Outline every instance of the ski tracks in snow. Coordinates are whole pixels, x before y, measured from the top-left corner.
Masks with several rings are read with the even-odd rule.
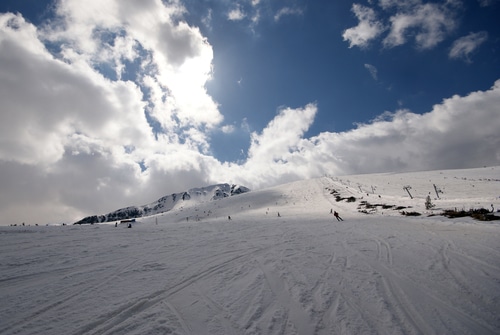
[[[500,328],[497,314],[500,299],[498,295],[500,272],[497,230],[464,225],[457,228],[423,219],[380,218],[371,220],[359,215],[337,223],[329,213],[330,195],[323,192],[324,185],[319,182],[306,190],[308,199],[317,193],[322,197],[293,208],[295,201],[304,194],[286,194],[287,207],[281,210],[282,217],[260,214],[258,210],[246,215],[233,215],[232,221],[220,220],[136,227],[127,230],[112,227],[51,230],[19,259],[10,249],[2,248],[0,285],[4,307],[0,312],[0,334],[60,333],[77,335],[98,334],[267,334],[275,335],[378,334],[496,334]],[[313,205],[320,214],[312,215],[300,211]],[[35,295],[33,301],[22,300],[31,294]],[[53,260],[44,263],[44,253]],[[16,264],[30,264],[26,268]]]
[[[433,240],[424,253],[419,242],[425,240],[424,236],[429,235],[430,226],[421,225],[416,221],[413,227],[395,226],[394,233],[385,238],[375,235],[373,227],[367,227],[365,236],[354,238],[344,246],[352,252],[352,262],[358,264],[366,263],[373,271],[374,285],[378,298],[382,304],[376,309],[387,312],[378,315],[390,315],[386,327],[391,324],[396,333],[413,334],[427,334],[454,333],[461,329],[460,333],[469,333],[494,334],[499,321],[494,312],[498,307],[498,301],[485,295],[499,285],[493,279],[493,273],[500,274],[498,267],[489,262],[483,262],[465,254],[449,238],[443,239],[432,232]],[[404,234],[411,234],[418,244],[404,237],[405,244],[399,244],[398,232]],[[476,278],[475,271],[479,271],[485,277],[489,277],[487,281]],[[392,241],[398,247],[395,252],[388,241]],[[360,229],[352,229],[359,236]],[[462,264],[464,258],[468,261],[468,265]],[[428,258],[421,258],[428,253]],[[369,299],[367,299],[365,309],[368,305]],[[398,221],[392,218],[387,221]],[[411,232],[404,232],[409,228]],[[491,273],[486,271],[491,268]],[[483,285],[489,286],[483,289]]]

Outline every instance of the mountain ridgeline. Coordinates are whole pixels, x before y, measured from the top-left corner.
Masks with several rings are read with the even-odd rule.
[[[172,209],[207,201],[212,201],[240,194],[245,193],[251,190],[241,185],[217,184],[211,186],[200,188],[194,188],[184,192],[171,194],[163,197],[149,204],[141,206],[131,206],[114,211],[104,215],[95,215],[86,217],[73,224],[90,224],[106,222],[111,222],[148,216],[170,211]]]

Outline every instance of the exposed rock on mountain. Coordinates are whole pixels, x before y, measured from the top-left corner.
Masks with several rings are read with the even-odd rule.
[[[131,206],[114,211],[104,215],[94,215],[86,217],[73,224],[90,224],[106,222],[110,222],[130,219],[147,216],[169,211],[177,207],[184,206],[194,205],[201,202],[212,201],[251,191],[247,188],[239,185],[219,184],[201,188],[194,188],[184,192],[171,194],[163,197],[149,204],[141,206]]]

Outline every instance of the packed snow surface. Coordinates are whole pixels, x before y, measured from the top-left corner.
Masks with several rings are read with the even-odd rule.
[[[469,217],[453,219],[428,215],[446,208],[470,209],[483,207],[495,211],[500,207],[500,167],[478,169],[331,177],[302,181],[173,210],[162,215],[141,218],[128,230],[125,225],[106,224],[74,226],[0,227],[0,334],[361,334],[500,334],[500,221],[477,221]],[[420,212],[421,216],[404,216],[390,205],[409,207],[404,211]],[[359,212],[362,201],[385,206],[371,207],[367,214]],[[424,204],[429,192],[435,207],[426,211]],[[338,211],[345,221],[337,221],[329,210]],[[336,195],[342,198],[355,197],[356,202],[336,201]]]

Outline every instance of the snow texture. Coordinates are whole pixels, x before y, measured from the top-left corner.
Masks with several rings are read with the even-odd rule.
[[[169,212],[139,219],[131,229],[113,223],[89,225],[34,227],[0,227],[0,334],[340,334],[500,334],[500,221],[478,221],[468,217],[450,219],[437,215],[444,209],[497,208],[500,204],[500,166],[477,169],[437,171],[397,174],[376,174],[312,179],[205,202],[186,208],[175,208]],[[430,193],[435,207],[425,210],[425,200]],[[329,210],[338,211],[345,221],[337,221]],[[421,216],[402,216],[401,211],[420,212]],[[411,185],[410,195],[404,188]],[[436,195],[434,185],[441,191]]]

